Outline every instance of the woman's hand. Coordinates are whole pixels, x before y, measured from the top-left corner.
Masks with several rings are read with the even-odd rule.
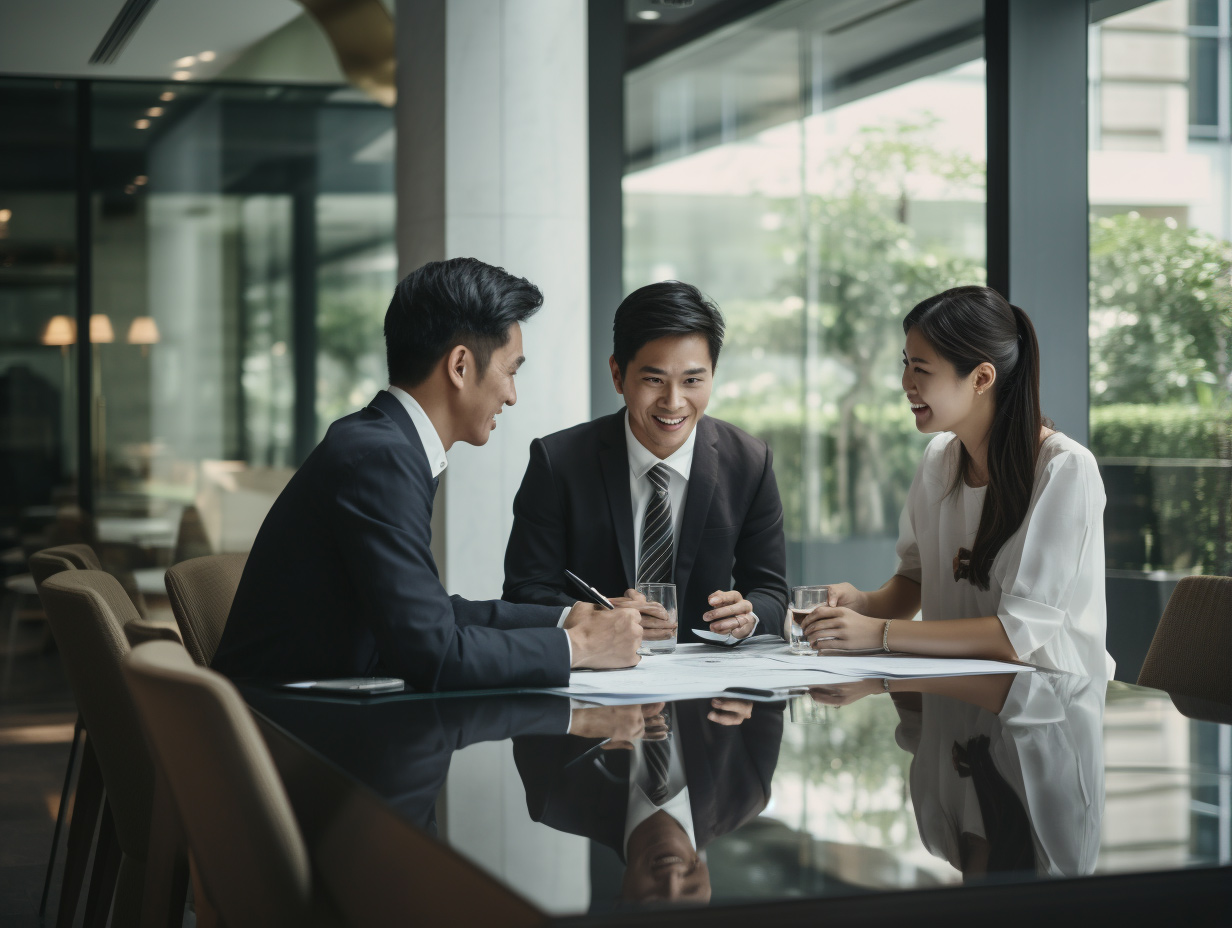
[[[847,650],[881,649],[885,622],[859,613],[846,606],[818,606],[807,616],[802,624],[805,636],[811,647]]]
[[[855,702],[869,695],[884,692],[884,685],[880,679],[869,679],[849,683],[809,687],[808,694],[812,700],[820,704],[840,708]]]
[[[852,584],[845,582],[828,584],[828,605],[846,607],[862,614],[867,614],[867,594],[855,588]]]

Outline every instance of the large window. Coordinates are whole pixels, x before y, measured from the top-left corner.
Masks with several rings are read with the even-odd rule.
[[[627,77],[624,290],[671,277],[693,283],[718,302],[729,324],[710,412],[769,441],[786,513],[790,581],[846,580],[879,586],[894,570],[898,518],[925,439],[916,432],[900,387],[901,320],[916,302],[951,285],[984,282],[985,89],[982,56],[982,4],[922,1],[853,12],[849,3],[787,2],[649,63]]]
[[[156,594],[161,588],[161,569],[176,559],[211,552],[247,550],[272,500],[332,419],[363,406],[385,381],[381,319],[395,282],[392,111],[340,87],[118,82],[76,84],[5,80],[0,87],[6,114],[38,114],[37,127],[11,135],[9,118],[1,145],[7,169],[0,190],[1,211],[0,321],[7,335],[0,373],[10,382],[8,405],[39,425],[20,434],[42,436],[23,458],[5,452],[6,466],[21,465],[30,478],[11,483],[13,499],[4,509],[4,528],[31,548],[57,541],[86,541],[98,547],[110,569],[133,573]],[[75,325],[77,244],[89,247],[88,332]],[[89,408],[77,410],[75,353],[80,345],[90,352]],[[76,214],[80,180],[88,181],[88,218]],[[73,168],[76,144],[86,145],[87,177]],[[89,454],[77,453],[78,422],[88,425]],[[76,512],[82,488],[92,513]]]

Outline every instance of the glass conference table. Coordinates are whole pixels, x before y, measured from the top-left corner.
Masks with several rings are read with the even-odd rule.
[[[1232,925],[1232,726],[1232,707],[1183,701],[1151,689],[1039,671],[971,677],[859,682],[772,702],[693,700],[633,707],[585,707],[560,697],[512,694],[410,695],[343,700],[254,685],[242,686],[284,779],[322,886],[352,924],[560,924],[818,924],[824,918],[866,922],[909,917],[914,925],[968,918],[1046,917],[1054,923],[1104,916]]]

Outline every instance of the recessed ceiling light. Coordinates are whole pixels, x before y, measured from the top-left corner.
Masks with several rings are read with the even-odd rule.
[[[181,58],[175,61],[174,66],[177,68],[187,68],[195,64],[197,60],[196,56],[189,55]]]
[[[203,51],[196,57],[202,62],[210,62],[216,59],[216,53],[213,51]]]
[[[178,70],[172,73],[172,79],[179,81],[185,81],[191,78],[191,72],[184,70]]]
[[[149,179],[147,175],[138,175],[134,180],[134,184],[138,186],[143,186],[147,184]]]
[[[654,21],[660,19],[661,13],[655,10],[642,10],[637,13],[638,18],[647,21]]]
[[[147,129],[150,125],[150,120],[143,118],[137,120],[134,124],[135,128],[142,130]]]
[[[169,102],[175,99],[175,93],[170,91],[165,91],[159,95],[159,99],[164,102]]]
[[[164,111],[162,107],[150,107],[147,111],[147,116],[152,117],[160,117]]]

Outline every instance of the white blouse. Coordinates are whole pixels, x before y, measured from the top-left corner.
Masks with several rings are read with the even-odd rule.
[[[987,489],[962,486],[950,493],[961,446],[955,435],[947,432],[930,441],[914,479],[900,521],[898,573],[921,584],[921,613],[924,621],[997,615],[1020,660],[1051,669],[1110,679],[1116,665],[1106,650],[1106,604],[1102,515],[1106,498],[1094,456],[1087,449],[1058,431],[1041,444],[1030,505],[1021,525],[994,557],[987,591],[966,580],[954,580],[954,560],[960,549],[973,547]]]

